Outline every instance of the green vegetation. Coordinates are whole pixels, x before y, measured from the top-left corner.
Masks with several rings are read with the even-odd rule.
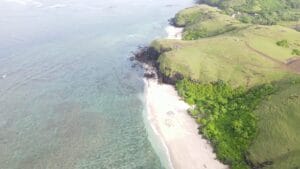
[[[275,43],[279,46],[288,48],[289,46],[288,41],[286,40],[282,40]]]
[[[218,158],[235,169],[259,168],[264,169],[300,169],[300,75],[300,58],[300,25],[300,0],[201,0],[200,2],[219,7],[219,9],[205,5],[198,5],[181,11],[175,16],[174,25],[184,27],[183,40],[156,40],[151,45],[160,55],[157,61],[159,70],[167,79],[178,80],[176,87],[180,96],[188,103],[195,106],[189,112],[201,126],[199,131],[213,143]],[[184,77],[183,81],[177,77]]]
[[[237,16],[235,17],[242,21],[246,21],[254,23],[265,24],[269,25],[271,24],[275,24],[280,21],[295,21],[299,20],[300,16],[300,0],[199,0],[199,3],[205,3],[214,6],[216,6],[224,10],[227,14]]]
[[[225,14],[222,14],[222,11],[219,10],[213,7],[212,7],[205,5],[198,5],[181,11],[176,15],[174,20],[174,24],[178,26],[183,26],[185,27],[183,35],[183,39],[186,40],[193,40],[201,38],[213,36],[225,33],[236,29],[245,27],[246,25],[242,24],[237,20]]]
[[[195,82],[185,79],[177,82],[176,87],[180,96],[188,103],[196,106],[189,111],[192,116],[196,118],[198,123],[201,125],[200,130],[202,134],[210,140],[214,146],[219,159],[228,164],[230,164],[232,169],[240,169],[249,168],[245,160],[249,159],[254,167],[263,167],[267,169],[292,169],[300,167],[300,122],[299,124],[300,116],[300,80],[298,76],[293,78],[286,79],[270,84],[265,84],[248,89],[241,87],[237,88],[233,88],[229,85],[221,81],[208,83],[201,83]]]
[[[289,76],[290,72],[281,68],[289,59],[295,57],[292,54],[292,49],[300,49],[300,33],[294,30],[285,27],[277,26],[250,26],[244,29],[237,30],[218,36],[191,41],[163,40],[153,41],[152,46],[163,54],[157,59],[160,64],[160,71],[169,77],[173,77],[177,72],[188,78],[206,83],[221,80],[235,86],[247,86],[249,87],[278,80],[286,76]],[[284,37],[290,44],[288,48],[284,48],[275,44]]]
[[[211,141],[215,147],[219,160],[220,159],[226,163],[231,165],[232,169],[237,169],[248,168],[248,167],[244,159],[245,154],[250,144],[256,133],[256,128],[257,119],[253,111],[260,102],[267,96],[275,92],[275,88],[271,85],[264,85],[247,90],[244,88],[233,88],[229,85],[221,81],[205,84],[197,83],[187,80],[183,80],[176,83],[176,88],[181,96],[190,104],[197,105],[194,109],[190,111],[190,114],[196,118],[201,125],[201,131],[205,137],[211,140]]]
[[[282,21],[278,22],[278,25],[280,25],[291,28],[292,29],[294,29],[300,32],[300,20],[296,21]]]
[[[300,167],[300,119],[300,88],[299,77],[298,80],[291,80],[293,81],[284,80],[278,84],[278,91],[270,96],[260,104],[254,112],[259,119],[258,126],[258,134],[248,151],[248,156],[252,163],[256,165],[271,161],[272,165],[266,165],[263,169],[295,169]]]
[[[298,49],[293,49],[292,54],[293,55],[295,55],[300,56],[300,50]]]
[[[270,127],[264,126],[266,122],[274,124],[279,123],[278,118],[270,119],[262,118],[259,113],[269,113],[270,116],[278,117],[271,112],[260,108],[267,101],[269,105],[276,101],[265,99],[275,97],[278,93],[282,92],[282,88],[267,84],[269,84],[286,79],[297,77],[296,73],[288,69],[286,63],[300,52],[300,33],[295,30],[289,28],[276,25],[271,26],[253,25],[245,25],[237,23],[242,26],[233,30],[218,34],[211,34],[210,38],[205,38],[208,34],[203,37],[194,36],[189,37],[189,27],[195,27],[200,20],[204,22],[209,22],[202,19],[202,14],[198,10],[205,10],[213,13],[218,12],[218,15],[225,16],[215,8],[209,8],[201,6],[182,11],[176,16],[177,20],[176,23],[185,26],[185,33],[186,39],[198,39],[190,41],[164,40],[157,40],[152,43],[152,47],[162,54],[158,59],[160,71],[166,76],[171,78],[178,73],[182,74],[186,79],[191,79],[192,81],[184,80],[177,83],[177,89],[180,95],[190,104],[196,104],[195,109],[190,110],[190,114],[196,118],[197,122],[201,124],[201,131],[214,145],[219,159],[228,164],[234,169],[239,169],[248,168],[245,157],[256,167],[271,163],[274,165],[267,165],[266,167],[277,169],[281,169],[281,166],[299,166],[298,160],[299,151],[296,146],[290,146],[291,153],[285,154],[281,152],[271,154],[268,156],[260,152],[270,152],[268,149],[264,148],[262,142],[271,146],[275,146],[274,152],[276,152],[277,145],[276,138],[281,139],[286,136],[283,133],[284,130],[276,132],[274,126]],[[293,127],[284,122],[286,133],[290,130],[288,139],[295,139],[296,132]],[[279,135],[271,141],[267,139],[267,132],[274,132]],[[279,109],[283,111],[291,110],[285,104]],[[287,117],[284,119],[295,118],[297,111],[295,111],[295,115]],[[293,145],[300,145],[300,141],[296,140]],[[218,25],[217,21],[214,18],[213,24]],[[224,24],[220,26],[216,28],[221,30]],[[251,146],[254,140],[256,147]],[[256,138],[261,138],[258,142]],[[193,30],[197,32],[198,28]],[[297,86],[293,86],[295,90]]]

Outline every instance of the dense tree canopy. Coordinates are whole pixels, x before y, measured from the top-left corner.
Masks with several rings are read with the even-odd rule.
[[[250,22],[262,24],[275,24],[279,21],[296,21],[300,19],[300,0],[199,0],[198,3],[205,3],[211,5],[216,6],[226,11],[226,13],[233,15],[240,19],[242,21],[246,22]]]
[[[239,169],[248,168],[244,158],[247,150],[257,131],[257,118],[253,112],[257,105],[267,96],[275,92],[275,87],[269,84],[260,86],[247,90],[244,88],[233,88],[229,85],[221,81],[206,84],[193,82],[188,80],[182,80],[177,83],[176,87],[180,95],[190,104],[195,105],[195,108],[190,110],[190,114],[196,118],[197,122],[201,124],[200,130],[203,134],[205,136],[211,140],[216,150],[219,159],[230,165],[234,169]]]

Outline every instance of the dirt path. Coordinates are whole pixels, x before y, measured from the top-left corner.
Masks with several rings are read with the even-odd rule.
[[[292,70],[297,71],[295,72],[300,73],[300,58],[296,58],[298,59],[295,59],[291,61],[289,61],[286,65]]]
[[[276,59],[275,59],[272,57],[258,50],[257,50],[249,45],[246,41],[245,44],[247,47],[247,48],[256,53],[257,53],[265,58],[274,62],[280,65],[285,65],[285,63]]]
[[[245,41],[245,46],[246,44],[247,48],[263,57],[273,62],[278,64],[282,69],[284,69],[298,73],[300,73],[300,58],[297,58],[290,61],[286,63],[285,63],[270,56],[252,47],[246,42]]]

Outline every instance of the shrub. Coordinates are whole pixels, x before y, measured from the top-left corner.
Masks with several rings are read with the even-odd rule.
[[[293,49],[292,54],[293,55],[295,55],[300,56],[300,50],[296,49]]]
[[[288,41],[286,40],[282,40],[275,43],[279,46],[288,48],[289,46]]]

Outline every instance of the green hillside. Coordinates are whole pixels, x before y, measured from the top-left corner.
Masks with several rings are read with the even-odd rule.
[[[265,169],[294,169],[300,166],[300,105],[300,84],[293,84],[286,82],[280,85],[280,90],[274,94],[268,97],[268,99],[262,102],[258,107],[255,113],[259,118],[258,129],[259,127],[258,135],[251,146],[249,150],[249,158],[254,165],[258,166],[258,164],[271,164],[269,165],[265,165]]]
[[[300,33],[291,29],[279,26],[258,26],[254,25],[241,30],[233,31],[229,33],[213,37],[200,39],[195,41],[163,40],[159,40],[152,43],[152,46],[159,51],[168,51],[162,53],[158,61],[160,64],[160,71],[169,77],[173,77],[176,73],[180,73],[189,78],[206,83],[213,81],[222,80],[232,85],[237,86],[243,85],[252,86],[280,79],[285,76],[288,76],[294,72],[286,64],[291,59],[297,56],[293,54],[293,49],[300,49]],[[282,40],[283,36],[290,46],[286,47],[278,46],[277,42]]]
[[[151,46],[159,55],[156,65],[165,80],[172,83],[176,82],[176,88],[180,96],[188,103],[195,106],[189,112],[201,126],[199,130],[205,137],[211,141],[218,158],[233,169],[247,169],[251,168],[264,169],[300,169],[300,163],[300,87],[300,32],[296,31],[299,18],[299,1],[295,0],[203,0],[202,2],[219,7],[220,9],[206,5],[198,5],[181,11],[174,17],[174,25],[184,27],[183,40],[170,40],[164,39],[154,41]],[[269,24],[275,24],[277,21],[278,25],[260,25],[252,23]]]
[[[228,15],[222,13],[222,11],[216,8],[205,5],[198,5],[181,11],[175,16],[174,23],[176,26],[185,27],[183,35],[183,39],[188,40],[194,40],[200,38],[208,37],[217,35],[234,30],[245,27],[246,25],[241,23],[237,20],[233,18]]]
[[[234,15],[239,19],[244,22],[249,22],[263,24],[275,24],[279,21],[285,20],[286,21],[292,21],[299,20],[300,14],[300,0],[200,0],[197,2],[207,4],[218,7],[224,10],[227,14]]]
[[[299,124],[300,116],[300,76],[295,76],[291,78],[285,78],[278,81],[253,87],[246,89],[242,87],[235,88],[221,81],[208,83],[201,83],[190,81],[186,79],[177,82],[176,87],[180,96],[188,103],[195,106],[189,112],[201,126],[200,132],[213,143],[216,152],[219,159],[225,163],[230,165],[232,169],[262,168],[265,169],[295,169],[300,167],[300,122]]]

